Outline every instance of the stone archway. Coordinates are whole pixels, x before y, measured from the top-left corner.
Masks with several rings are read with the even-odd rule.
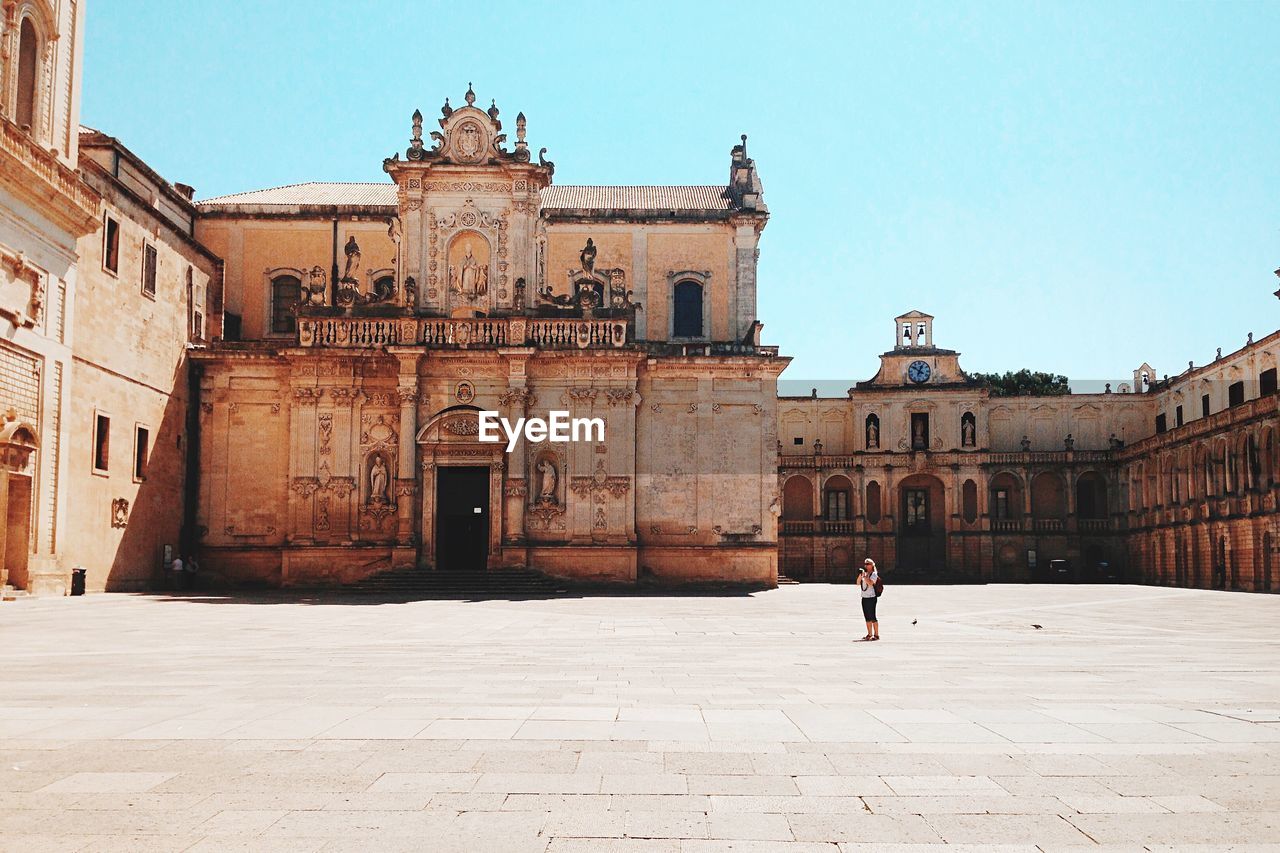
[[[11,414],[0,428],[0,515],[5,521],[4,529],[0,529],[0,588],[7,584],[22,588],[28,587],[32,527],[34,458],[38,447],[37,432],[33,426],[17,419]]]
[[[946,523],[945,488],[940,479],[928,474],[914,474],[903,479],[897,486],[897,553],[896,568],[922,570],[932,573],[946,568]]]

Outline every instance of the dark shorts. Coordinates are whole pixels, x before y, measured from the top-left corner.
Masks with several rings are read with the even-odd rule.
[[[864,616],[864,621],[874,623],[878,621],[876,617],[876,607],[878,600],[876,597],[867,597],[861,599]]]

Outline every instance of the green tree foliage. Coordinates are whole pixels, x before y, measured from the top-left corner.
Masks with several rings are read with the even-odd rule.
[[[1023,395],[1036,396],[1059,396],[1071,393],[1067,376],[1024,369],[1016,371],[1007,371],[1003,374],[995,373],[975,373],[970,376],[991,387],[991,396],[998,397],[1019,396]]]

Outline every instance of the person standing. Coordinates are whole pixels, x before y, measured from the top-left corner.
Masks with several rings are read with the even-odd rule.
[[[185,581],[184,564],[181,556],[175,556],[170,565],[171,588],[180,590],[185,588]]]
[[[871,558],[867,558],[858,578],[859,587],[861,592],[861,602],[867,633],[863,641],[874,641],[879,639],[879,631],[876,611],[877,599],[877,587],[879,580],[876,564]]]

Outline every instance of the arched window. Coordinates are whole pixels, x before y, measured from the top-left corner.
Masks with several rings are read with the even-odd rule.
[[[962,486],[962,514],[963,518],[966,523],[973,523],[977,520],[978,506],[978,501],[977,484],[973,479],[967,479]]]
[[[290,275],[279,275],[271,281],[271,333],[290,334],[296,332],[296,309],[300,301],[301,283],[297,277]]]
[[[703,336],[703,287],[699,283],[686,280],[676,284],[673,297],[673,324],[672,331],[673,337],[697,338]]]
[[[851,517],[851,510],[850,506],[852,489],[852,483],[842,475],[835,475],[826,481],[823,490],[823,507],[825,521],[848,521]]]
[[[18,66],[18,86],[15,116],[18,125],[32,131],[36,126],[37,101],[37,82],[40,47],[38,34],[30,17],[24,17],[20,28]]]
[[[783,489],[783,516],[784,520],[812,521],[814,517],[813,506],[813,487],[811,481],[801,475],[796,475],[787,480]]]

